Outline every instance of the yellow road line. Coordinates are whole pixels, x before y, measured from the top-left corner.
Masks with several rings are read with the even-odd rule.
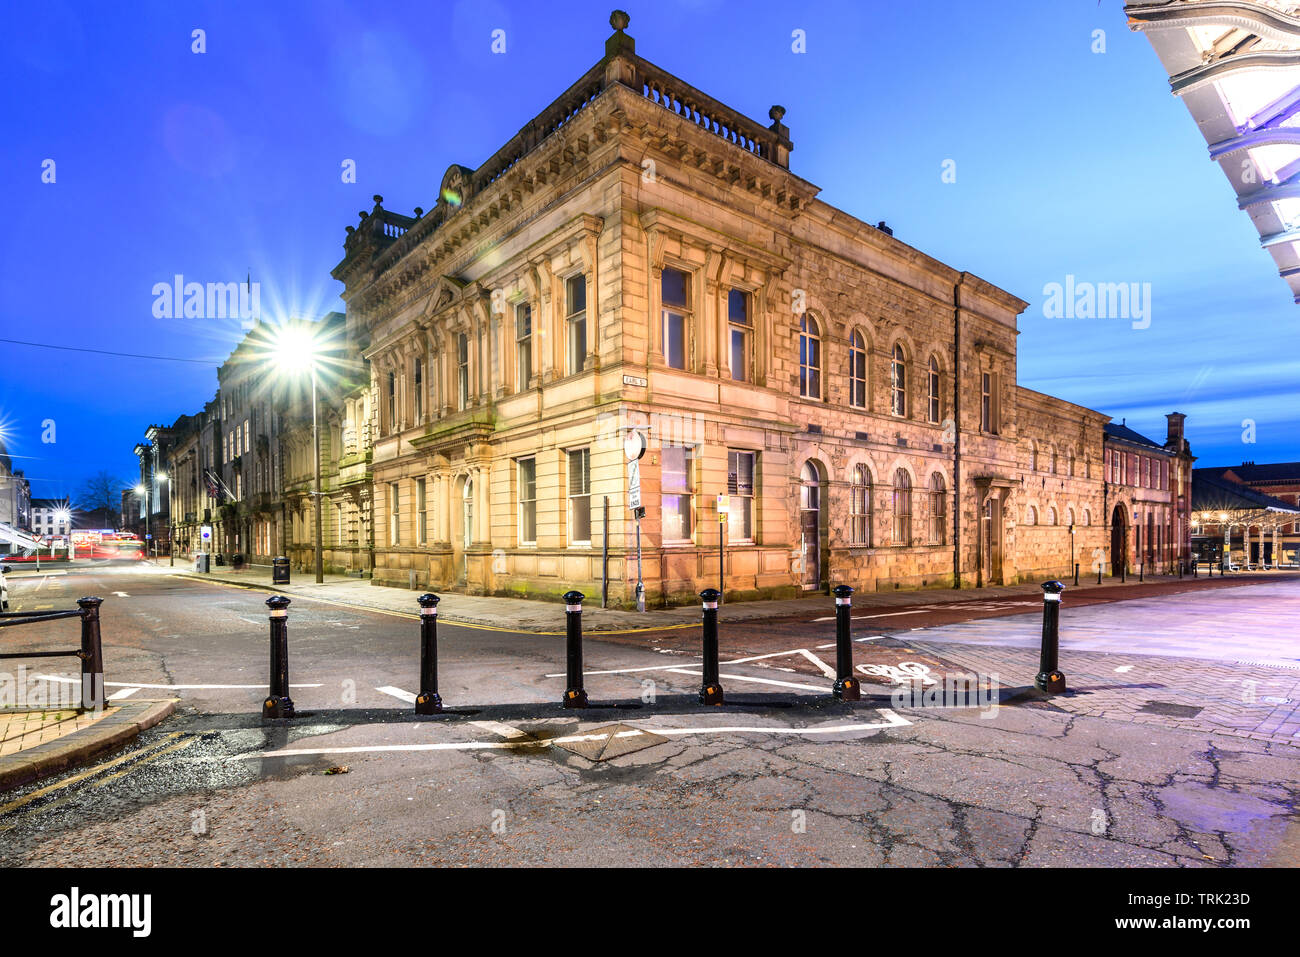
[[[131,765],[90,784],[89,788],[98,788],[109,782],[132,772],[142,765],[150,762],[168,753],[188,748],[196,742],[197,738],[188,737],[151,752]],[[41,807],[42,811],[56,807],[76,797],[79,792],[75,792],[60,797]],[[18,826],[21,820],[16,820],[0,825],[0,834]],[[87,773],[93,773],[112,765],[107,763]],[[136,752],[119,760],[136,756],[140,752]],[[71,782],[67,782],[62,782],[59,787]]]
[[[411,620],[419,620],[421,616],[415,613],[404,613],[362,604],[288,592],[284,594],[293,599],[319,602],[340,607],[371,612]],[[515,628],[506,628],[459,620],[451,616],[439,615],[440,620],[459,627],[503,633],[544,636],[565,636],[566,631],[531,631]],[[701,627],[701,623],[694,622],[669,625],[645,626],[612,630],[596,630],[585,632],[587,638],[596,638],[605,635],[615,635],[678,630]],[[175,574],[170,577],[208,584],[275,594],[274,587],[221,581],[183,574]]]
[[[0,807],[0,815],[4,815],[46,795],[62,789],[124,762],[137,758],[148,748],[137,750],[110,760],[72,776],[41,788],[21,798]],[[174,739],[181,736],[182,732],[173,732],[167,735],[167,739]]]

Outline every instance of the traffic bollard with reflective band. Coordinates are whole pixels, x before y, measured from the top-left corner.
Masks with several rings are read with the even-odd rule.
[[[1100,585],[1102,584],[1102,565],[1099,560],[1097,570],[1097,584]]]
[[[99,609],[103,599],[96,597],[86,597],[76,601],[81,610],[81,649],[78,655],[81,662],[81,686],[82,708],[100,710],[105,706],[104,671],[100,628]]]
[[[584,708],[588,707],[588,697],[583,685],[582,640],[582,603],[585,597],[581,592],[572,589],[563,596],[566,614],[566,643],[567,673],[563,707],[567,709]]]
[[[1065,586],[1059,581],[1053,580],[1042,584],[1044,602],[1040,670],[1035,680],[1035,685],[1038,690],[1050,693],[1059,693],[1066,691],[1065,678],[1058,668],[1059,640],[1059,612],[1062,593]]]
[[[836,608],[836,679],[833,689],[834,698],[850,701],[860,700],[860,684],[853,676],[853,668],[850,619],[851,599],[854,590],[851,586],[840,584],[833,589]]]
[[[266,600],[269,610],[270,632],[270,692],[263,704],[262,714],[264,718],[289,718],[294,716],[294,706],[289,694],[287,628],[287,608],[291,602],[289,598],[282,596],[274,596]]]
[[[416,599],[420,607],[421,643],[420,692],[416,699],[415,706],[416,713],[422,715],[436,714],[442,712],[442,701],[438,692],[437,649],[437,607],[440,601],[439,596],[427,592]]]
[[[702,683],[699,699],[702,705],[721,705],[725,702],[719,674],[718,623],[717,617],[719,600],[722,595],[718,589],[707,588],[700,593],[703,611],[702,637],[703,651],[703,670]]]

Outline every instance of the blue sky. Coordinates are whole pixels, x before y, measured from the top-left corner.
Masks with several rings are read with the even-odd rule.
[[[477,166],[602,55],[611,3],[524,4],[312,0],[263,3],[43,3],[6,7],[0,38],[0,175],[5,185],[5,227],[0,232],[0,337],[211,361],[203,364],[113,358],[0,344],[0,410],[10,450],[41,496],[67,495],[100,467],[130,478],[143,429],[200,409],[216,388],[215,367],[241,334],[237,322],[153,318],[152,286],[179,273],[201,282],[242,280],[249,269],[261,284],[263,312],[319,313],[342,306],[329,271],[341,257],[344,231],[380,192],[391,209],[430,208],[447,165]],[[660,1],[626,6],[639,54],[765,124],[769,105],[782,103],[795,146],[790,168],[822,189],[821,198],[869,222],[888,221],[899,239],[1028,299],[1019,340],[1020,383],[1106,412],[1161,441],[1166,411],[1187,412],[1189,438],[1202,464],[1300,459],[1295,364],[1299,313],[1185,109],[1173,96],[1148,41],[1126,28],[1120,0],[1039,0],[750,4]],[[1151,284],[1150,328],[1117,319],[1046,319],[1043,288],[1069,275],[1083,281]],[[357,183],[341,183],[342,160],[356,160]],[[205,30],[207,53],[190,52],[194,28]],[[56,183],[41,183],[42,161],[56,161]],[[506,53],[490,51],[495,29],[505,29]],[[806,31],[806,53],[791,50],[795,29]],[[54,420],[56,442],[41,442],[43,421]],[[1105,30],[1106,52],[1091,52],[1097,29]],[[1247,419],[1255,423],[1255,443],[1241,441]],[[956,183],[940,176],[947,160],[955,162]]]

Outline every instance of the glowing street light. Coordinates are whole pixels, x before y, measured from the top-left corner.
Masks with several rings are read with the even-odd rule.
[[[320,350],[318,340],[314,330],[302,323],[281,324],[274,334],[273,356],[280,369],[291,374],[297,374],[306,371],[310,372],[312,395],[312,439],[314,458],[314,570],[316,583],[323,583],[322,508],[321,454],[318,424],[318,410],[317,369]]]

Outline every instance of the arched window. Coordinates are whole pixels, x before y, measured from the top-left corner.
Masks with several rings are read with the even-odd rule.
[[[1073,507],[1068,507],[1066,515],[1068,526],[1074,526],[1076,523],[1076,517]]]
[[[1049,507],[1048,518],[1048,524],[1055,527],[1058,523],[1058,515],[1056,507]]]
[[[1083,514],[1083,520],[1082,524],[1085,526],[1091,526],[1091,516],[1090,509],[1084,509]]]
[[[849,400],[851,405],[861,408],[866,408],[867,368],[867,356],[865,340],[861,333],[855,329],[850,337],[849,368],[850,387]]]
[[[799,358],[800,364],[800,396],[817,399],[821,399],[821,343],[819,325],[812,315],[805,313],[800,320]]]
[[[1050,474],[1058,474],[1058,456],[1056,448],[1053,445],[1050,452]]]
[[[906,416],[906,369],[904,353],[901,344],[895,344],[892,354],[891,363],[891,413],[896,416]]]
[[[1067,451],[1067,472],[1068,476],[1073,477],[1075,476],[1076,459],[1074,450],[1072,448]]]
[[[906,470],[901,468],[895,471],[894,479],[893,500],[894,525],[893,544],[898,545],[909,546],[911,542],[912,489],[910,476]]]
[[[940,374],[938,362],[935,357],[931,356],[928,365],[928,421],[936,425],[940,420],[941,409],[940,396]]]
[[[1037,510],[1033,505],[1027,507],[1026,518],[1026,524],[1030,526],[1037,525]]]
[[[937,472],[931,476],[930,485],[930,543],[941,545],[946,544],[947,513],[946,506],[946,485],[943,475]]]
[[[858,464],[853,469],[851,485],[851,541],[852,545],[872,546],[872,496],[870,471],[864,464]]]
[[[1037,445],[1035,441],[1031,440],[1029,447],[1029,471],[1037,471],[1038,465]]]

